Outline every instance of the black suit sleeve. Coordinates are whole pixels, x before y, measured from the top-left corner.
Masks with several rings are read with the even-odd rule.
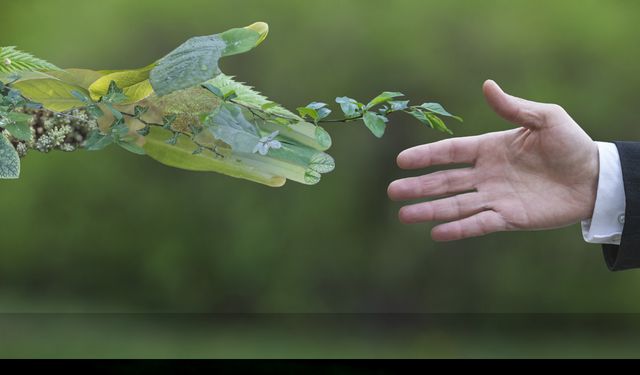
[[[603,245],[603,251],[605,260],[610,270],[615,271],[640,267],[640,142],[615,142],[620,157],[626,198],[625,219],[620,245]]]

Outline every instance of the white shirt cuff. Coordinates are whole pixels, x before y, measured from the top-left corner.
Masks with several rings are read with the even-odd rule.
[[[598,146],[600,166],[596,201],[592,218],[581,222],[582,232],[584,240],[589,243],[610,244],[619,245],[624,225],[624,216],[626,203],[623,179],[619,154],[614,143],[596,142]]]

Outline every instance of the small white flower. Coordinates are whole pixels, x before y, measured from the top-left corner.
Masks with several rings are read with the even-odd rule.
[[[7,66],[12,64],[12,61],[8,58],[7,57],[4,61],[4,65],[8,65]]]
[[[282,147],[282,143],[274,139],[279,135],[279,131],[275,131],[269,135],[261,138],[253,149],[253,153],[258,153],[261,155],[267,155],[269,149],[278,149]]]

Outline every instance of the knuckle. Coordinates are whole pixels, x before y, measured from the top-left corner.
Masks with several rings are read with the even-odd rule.
[[[407,207],[403,207],[399,210],[398,215],[399,221],[405,224],[409,224],[412,223],[411,218],[410,211]]]
[[[531,127],[539,126],[544,123],[546,117],[545,113],[527,108],[519,108],[517,116],[524,126]]]

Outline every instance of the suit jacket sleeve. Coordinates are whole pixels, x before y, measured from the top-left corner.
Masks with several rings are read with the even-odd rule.
[[[610,270],[615,271],[636,268],[640,268],[640,142],[614,142],[617,148],[619,153],[622,170],[626,200],[624,225],[620,245],[603,245],[603,251],[605,260]]]

